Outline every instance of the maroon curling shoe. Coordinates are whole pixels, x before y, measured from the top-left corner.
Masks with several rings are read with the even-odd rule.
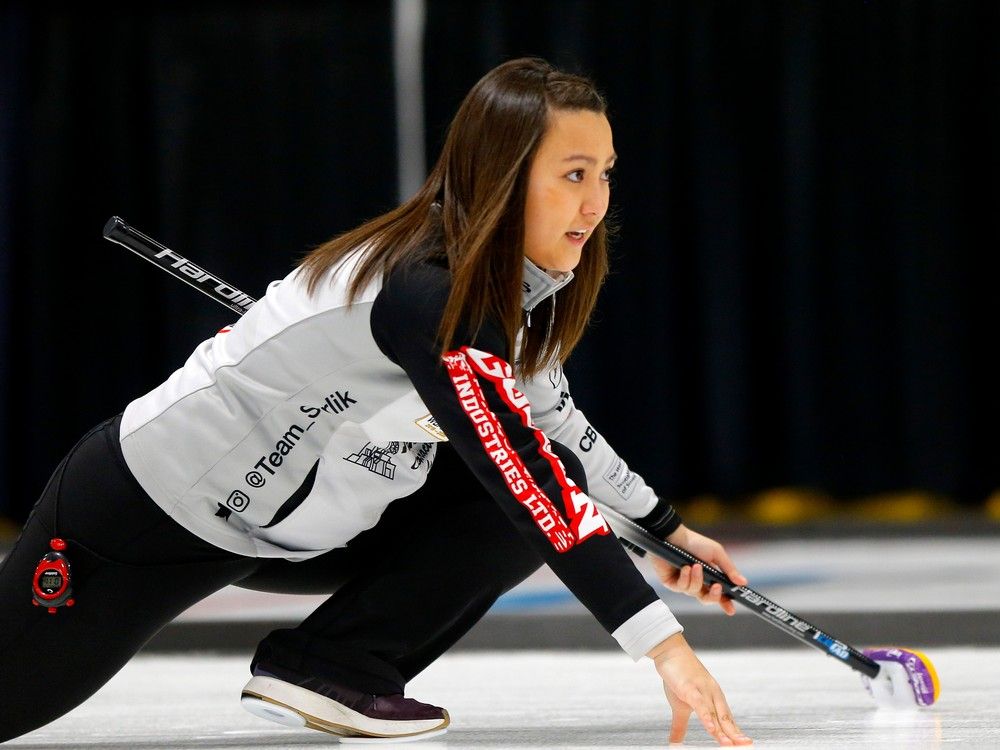
[[[243,689],[241,703],[246,710],[257,716],[289,726],[307,727],[348,738],[381,738],[395,742],[419,740],[443,734],[450,722],[448,712],[441,708],[398,695],[371,695],[340,686],[318,677],[307,677],[275,665],[259,664],[254,668],[253,676]]]

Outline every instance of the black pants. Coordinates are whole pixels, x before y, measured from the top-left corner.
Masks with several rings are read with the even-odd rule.
[[[496,598],[536,570],[542,563],[450,448],[442,444],[427,484],[415,494],[393,502],[378,524],[343,548],[304,562],[250,558],[224,551],[191,534],[166,515],[142,490],[121,458],[117,417],[94,428],[70,452],[55,471],[0,572],[0,743],[42,726],[79,705],[108,681],[156,632],[191,605],[227,585],[290,593],[332,592],[330,598],[296,628],[276,630],[260,643],[255,658],[331,679],[361,691],[382,694],[403,692],[405,683],[453,645],[491,606]],[[31,578],[54,535],[67,540],[76,605],[51,614],[31,603]],[[582,467],[569,450],[553,444],[573,478],[585,489]]]

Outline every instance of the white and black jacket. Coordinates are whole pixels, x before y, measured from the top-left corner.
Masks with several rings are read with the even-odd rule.
[[[664,536],[678,526],[679,518],[615,453],[575,407],[560,366],[532,380],[517,379],[501,355],[508,349],[501,333],[487,323],[474,339],[458,340],[442,362],[435,338],[450,285],[448,270],[428,261],[400,267],[385,283],[374,282],[348,307],[346,286],[360,254],[354,254],[325,277],[311,296],[299,270],[269,286],[266,294],[239,321],[202,343],[168,381],[126,406],[121,425],[122,451],[130,468],[149,495],[180,524],[215,545],[242,555],[306,559],[343,545],[376,522],[389,503],[420,488],[434,460],[435,443],[447,439],[543,559],[634,659],[682,627],[634,567],[594,504],[590,495]],[[529,309],[569,281],[553,279],[525,261],[525,304]],[[585,467],[590,496],[580,492],[549,448],[549,438],[572,448]]]

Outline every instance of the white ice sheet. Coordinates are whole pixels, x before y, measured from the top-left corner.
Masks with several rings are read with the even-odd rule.
[[[940,673],[944,692],[937,706],[925,711],[895,712],[874,709],[854,672],[829,658],[805,648],[801,650],[701,652],[700,656],[725,689],[737,719],[759,748],[799,748],[813,750],[844,748],[927,750],[1000,747],[1000,648],[949,648],[928,651]],[[449,708],[454,722],[444,738],[397,746],[418,750],[457,750],[493,748],[665,748],[669,711],[649,661],[636,665],[619,653],[484,652],[447,655],[411,683],[408,695]],[[137,657],[91,700],[57,722],[5,745],[25,748],[220,749],[336,747],[335,738],[314,731],[286,729],[244,713],[237,699],[247,675],[248,657],[188,655]],[[692,724],[685,747],[715,746],[700,727]]]

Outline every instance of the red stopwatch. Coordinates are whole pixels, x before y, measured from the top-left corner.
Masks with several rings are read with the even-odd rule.
[[[71,607],[76,603],[72,596],[70,562],[63,552],[66,548],[66,542],[59,538],[54,538],[49,542],[52,550],[41,559],[36,567],[32,582],[33,605],[47,607],[50,614],[54,614],[62,606]]]

